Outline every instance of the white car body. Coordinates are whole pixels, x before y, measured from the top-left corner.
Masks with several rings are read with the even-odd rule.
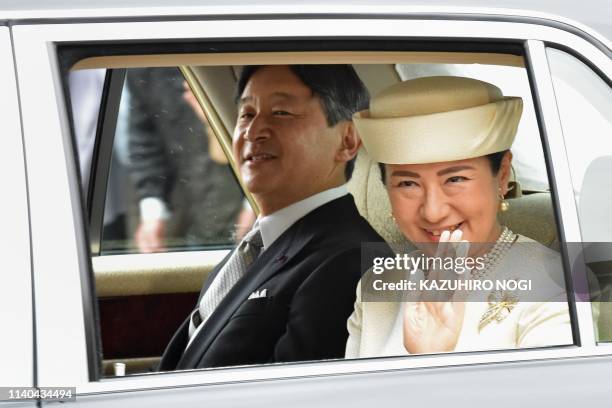
[[[612,347],[595,341],[590,302],[575,302],[576,346],[525,350],[400,357],[230,368],[98,379],[92,340],[96,336],[91,303],[90,259],[78,186],[77,167],[71,147],[68,117],[63,101],[57,47],[62,44],[131,42],[136,43],[212,39],[339,38],[393,38],[522,41],[525,47],[540,108],[539,114],[554,169],[564,240],[579,243],[582,239],[566,151],[545,49],[548,44],[560,45],[595,67],[612,82],[612,9],[606,0],[585,2],[504,1],[491,8],[488,1],[437,1],[417,3],[387,0],[377,5],[339,1],[289,5],[278,2],[175,2],[147,1],[107,2],[107,8],[94,8],[84,2],[0,2],[0,119],[3,147],[0,151],[1,212],[4,216],[0,244],[4,268],[0,278],[0,315],[4,328],[0,350],[0,385],[8,387],[77,387],[76,406],[249,406],[454,406],[574,406],[585,403],[604,404],[611,400]],[[43,406],[54,402],[0,400],[0,406]],[[571,274],[576,285],[585,280],[584,272]]]

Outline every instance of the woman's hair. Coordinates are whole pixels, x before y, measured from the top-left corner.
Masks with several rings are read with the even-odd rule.
[[[485,157],[489,160],[489,162],[493,175],[496,176],[500,169],[502,160],[504,156],[509,150],[502,151],[486,155]],[[381,179],[384,185],[385,184],[386,176],[386,171],[384,163],[378,163],[381,175]]]

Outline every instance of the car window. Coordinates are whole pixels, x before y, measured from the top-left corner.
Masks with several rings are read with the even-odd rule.
[[[161,356],[176,330],[190,322],[202,288],[212,284],[210,273],[250,227],[255,218],[232,168],[234,159],[223,146],[223,138],[232,134],[237,120],[234,97],[239,76],[245,67],[235,64],[187,67],[193,75],[188,86],[178,66],[164,68],[138,67],[132,60],[125,70],[120,95],[102,94],[97,111],[103,111],[114,100],[118,105],[111,154],[103,156],[104,149],[92,145],[93,168],[100,168],[99,160],[106,160],[109,168],[108,175],[94,173],[89,178],[89,189],[105,188],[101,251],[92,258],[95,281],[104,376],[122,375],[123,364],[127,365],[127,375],[155,371]],[[466,317],[472,326],[457,351],[479,351],[569,345],[573,344],[568,305],[558,247],[558,227],[552,203],[555,186],[550,186],[524,61],[516,55],[510,65],[487,63],[472,64],[443,62],[432,52],[432,64],[404,63],[411,55],[406,52],[400,62],[384,64],[352,64],[360,78],[373,96],[389,85],[417,77],[451,75],[487,81],[509,96],[523,97],[523,112],[515,156],[512,188],[505,197],[494,198],[510,208],[499,215],[503,225],[521,236],[520,246],[544,268],[543,278],[553,281],[556,292],[534,297],[524,304],[505,297],[504,289],[499,292],[500,298],[491,297],[476,303]],[[303,288],[308,294],[303,302],[318,303],[323,293],[309,287],[310,281],[291,287],[291,295],[269,295],[265,286],[252,291],[242,300],[232,291],[223,302],[231,302],[240,311],[230,319],[259,319],[256,332],[237,332],[241,336],[252,339],[260,329],[268,332],[249,352],[256,354],[268,347],[271,354],[265,361],[274,361],[273,336],[300,333],[300,324],[276,327],[266,319],[283,319],[292,313],[292,297]],[[390,204],[375,161],[362,149],[358,155],[348,189],[361,215],[387,242],[405,244],[406,240],[389,214]],[[341,331],[353,335],[357,326],[363,335],[370,335],[382,319],[369,309],[385,302],[363,299],[363,303],[343,312]],[[385,323],[396,333],[387,340],[396,341],[377,348],[377,356],[408,355],[397,335],[403,308],[388,312],[397,319]],[[353,358],[374,356],[369,352],[349,340],[346,357]],[[503,330],[503,341],[481,341],[480,331],[492,333]],[[537,327],[541,320],[549,323],[533,331],[519,328],[526,318]],[[350,288],[340,288],[352,297],[360,296],[354,281]],[[344,340],[342,350],[330,352],[329,358],[344,358]],[[543,336],[542,331],[560,328],[559,336]],[[77,119],[85,106],[75,105],[72,114]],[[364,314],[358,324],[350,320],[354,312]],[[228,344],[215,344],[224,354],[230,351]],[[297,54],[298,60],[307,62],[310,54]],[[313,360],[301,357],[282,361],[291,362]],[[223,364],[219,366],[253,364],[236,360],[235,364]],[[279,254],[275,261],[284,262],[285,254]],[[319,347],[325,350],[326,340],[321,340]],[[278,110],[284,117],[289,109]],[[153,240],[162,236],[161,244]]]
[[[568,156],[584,249],[584,256],[588,266],[597,278],[596,285],[591,285],[592,295],[597,299],[595,313],[599,318],[599,341],[612,341],[612,327],[610,313],[612,260],[610,242],[612,242],[612,185],[610,179],[612,172],[612,120],[610,114],[612,110],[612,90],[609,83],[605,81],[587,65],[567,52],[548,47],[547,52]]]
[[[250,226],[254,217],[215,134],[177,67],[164,68],[142,68],[123,70],[87,69],[69,72],[68,82],[72,105],[73,124],[79,161],[84,202],[88,203],[91,242],[100,242],[93,261],[104,359],[104,373],[113,374],[113,362],[129,362],[129,372],[148,371],[169,341],[178,323],[192,308],[205,276]],[[154,325],[144,324],[144,320],[133,320],[145,304],[151,313],[162,316]],[[178,256],[160,259],[158,255],[175,251]],[[130,254],[142,254],[145,258],[129,258]],[[195,251],[192,257],[184,251]],[[143,335],[150,340],[142,342]]]
[[[251,211],[205,116],[189,105],[191,94],[179,69],[175,68],[127,69],[120,97],[107,182],[100,241],[100,254],[125,253],[146,253],[182,250],[215,249],[231,246],[237,239],[237,225],[241,222],[249,222]],[[75,70],[69,75],[75,128],[83,188],[99,188],[95,181],[90,179],[98,118],[104,82],[104,70]]]

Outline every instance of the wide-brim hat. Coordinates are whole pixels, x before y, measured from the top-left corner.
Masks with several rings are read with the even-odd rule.
[[[358,112],[352,118],[370,157],[379,162],[393,164],[409,164],[443,162],[473,158],[509,149],[514,140],[522,112],[522,98],[504,96],[499,88],[489,83],[471,78],[443,76],[414,79],[398,83],[377,94],[370,102],[370,109]]]

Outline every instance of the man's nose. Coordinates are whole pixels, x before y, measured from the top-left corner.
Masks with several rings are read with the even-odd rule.
[[[422,205],[421,206],[421,215],[429,224],[437,224],[446,218],[449,212],[449,205],[446,194],[439,188],[430,188],[425,193]]]
[[[270,137],[271,130],[268,122],[264,115],[258,112],[252,119],[245,130],[245,139],[252,142],[257,141],[264,140]]]

